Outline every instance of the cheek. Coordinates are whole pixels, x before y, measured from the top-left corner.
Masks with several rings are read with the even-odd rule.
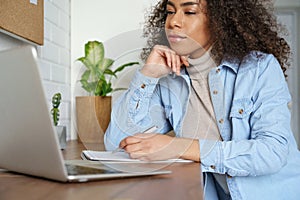
[[[204,45],[209,41],[210,35],[210,34],[206,25],[204,24],[191,24],[189,30],[191,30],[188,34],[190,38],[200,45]]]

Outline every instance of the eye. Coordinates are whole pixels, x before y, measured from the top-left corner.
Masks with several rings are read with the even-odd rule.
[[[175,12],[173,11],[166,11],[166,14],[169,15],[175,14]]]
[[[184,13],[187,15],[195,15],[197,13],[192,11],[188,11]]]

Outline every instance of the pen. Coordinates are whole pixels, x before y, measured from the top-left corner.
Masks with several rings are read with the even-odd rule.
[[[143,133],[152,133],[156,130],[157,130],[158,127],[154,125],[154,126],[151,127],[143,131]],[[116,149],[112,151],[112,154],[119,152],[125,151],[124,150],[124,149],[119,147],[117,148]]]
[[[151,127],[143,131],[143,133],[152,133],[157,130],[158,127],[154,125],[154,126]]]

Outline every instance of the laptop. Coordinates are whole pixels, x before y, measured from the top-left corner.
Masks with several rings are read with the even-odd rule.
[[[139,165],[139,170],[136,172],[125,170],[119,170],[123,167],[117,164],[113,166],[98,162],[90,167],[81,163],[85,161],[80,161],[81,165],[72,165],[75,163],[66,163],[63,159],[55,129],[52,123],[49,109],[44,92],[39,70],[37,59],[37,53],[34,47],[28,45],[0,52],[0,149],[0,168],[28,175],[64,182],[83,182],[93,180],[145,176],[172,173],[166,170],[144,168]],[[69,168],[73,171],[68,172]]]

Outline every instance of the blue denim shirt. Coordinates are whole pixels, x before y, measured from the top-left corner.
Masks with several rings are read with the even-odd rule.
[[[294,200],[298,199],[300,180],[300,154],[290,128],[290,112],[287,105],[291,100],[288,88],[279,63],[273,55],[265,54],[258,52],[251,52],[242,62],[225,60],[216,68],[209,72],[209,85],[211,97],[219,130],[223,141],[213,141],[199,138],[202,172],[225,174],[232,199],[273,199],[280,199]],[[182,137],[182,125],[185,114],[190,93],[190,79],[183,68],[180,76],[174,77],[170,75],[159,79],[147,77],[137,71],[128,89],[116,102],[113,107],[110,125],[106,132],[104,141],[107,150],[112,150],[118,147],[120,141],[127,136],[144,130],[153,125],[159,126],[158,132],[164,134],[173,129],[177,137]],[[213,196],[213,190],[206,190],[205,197]]]

